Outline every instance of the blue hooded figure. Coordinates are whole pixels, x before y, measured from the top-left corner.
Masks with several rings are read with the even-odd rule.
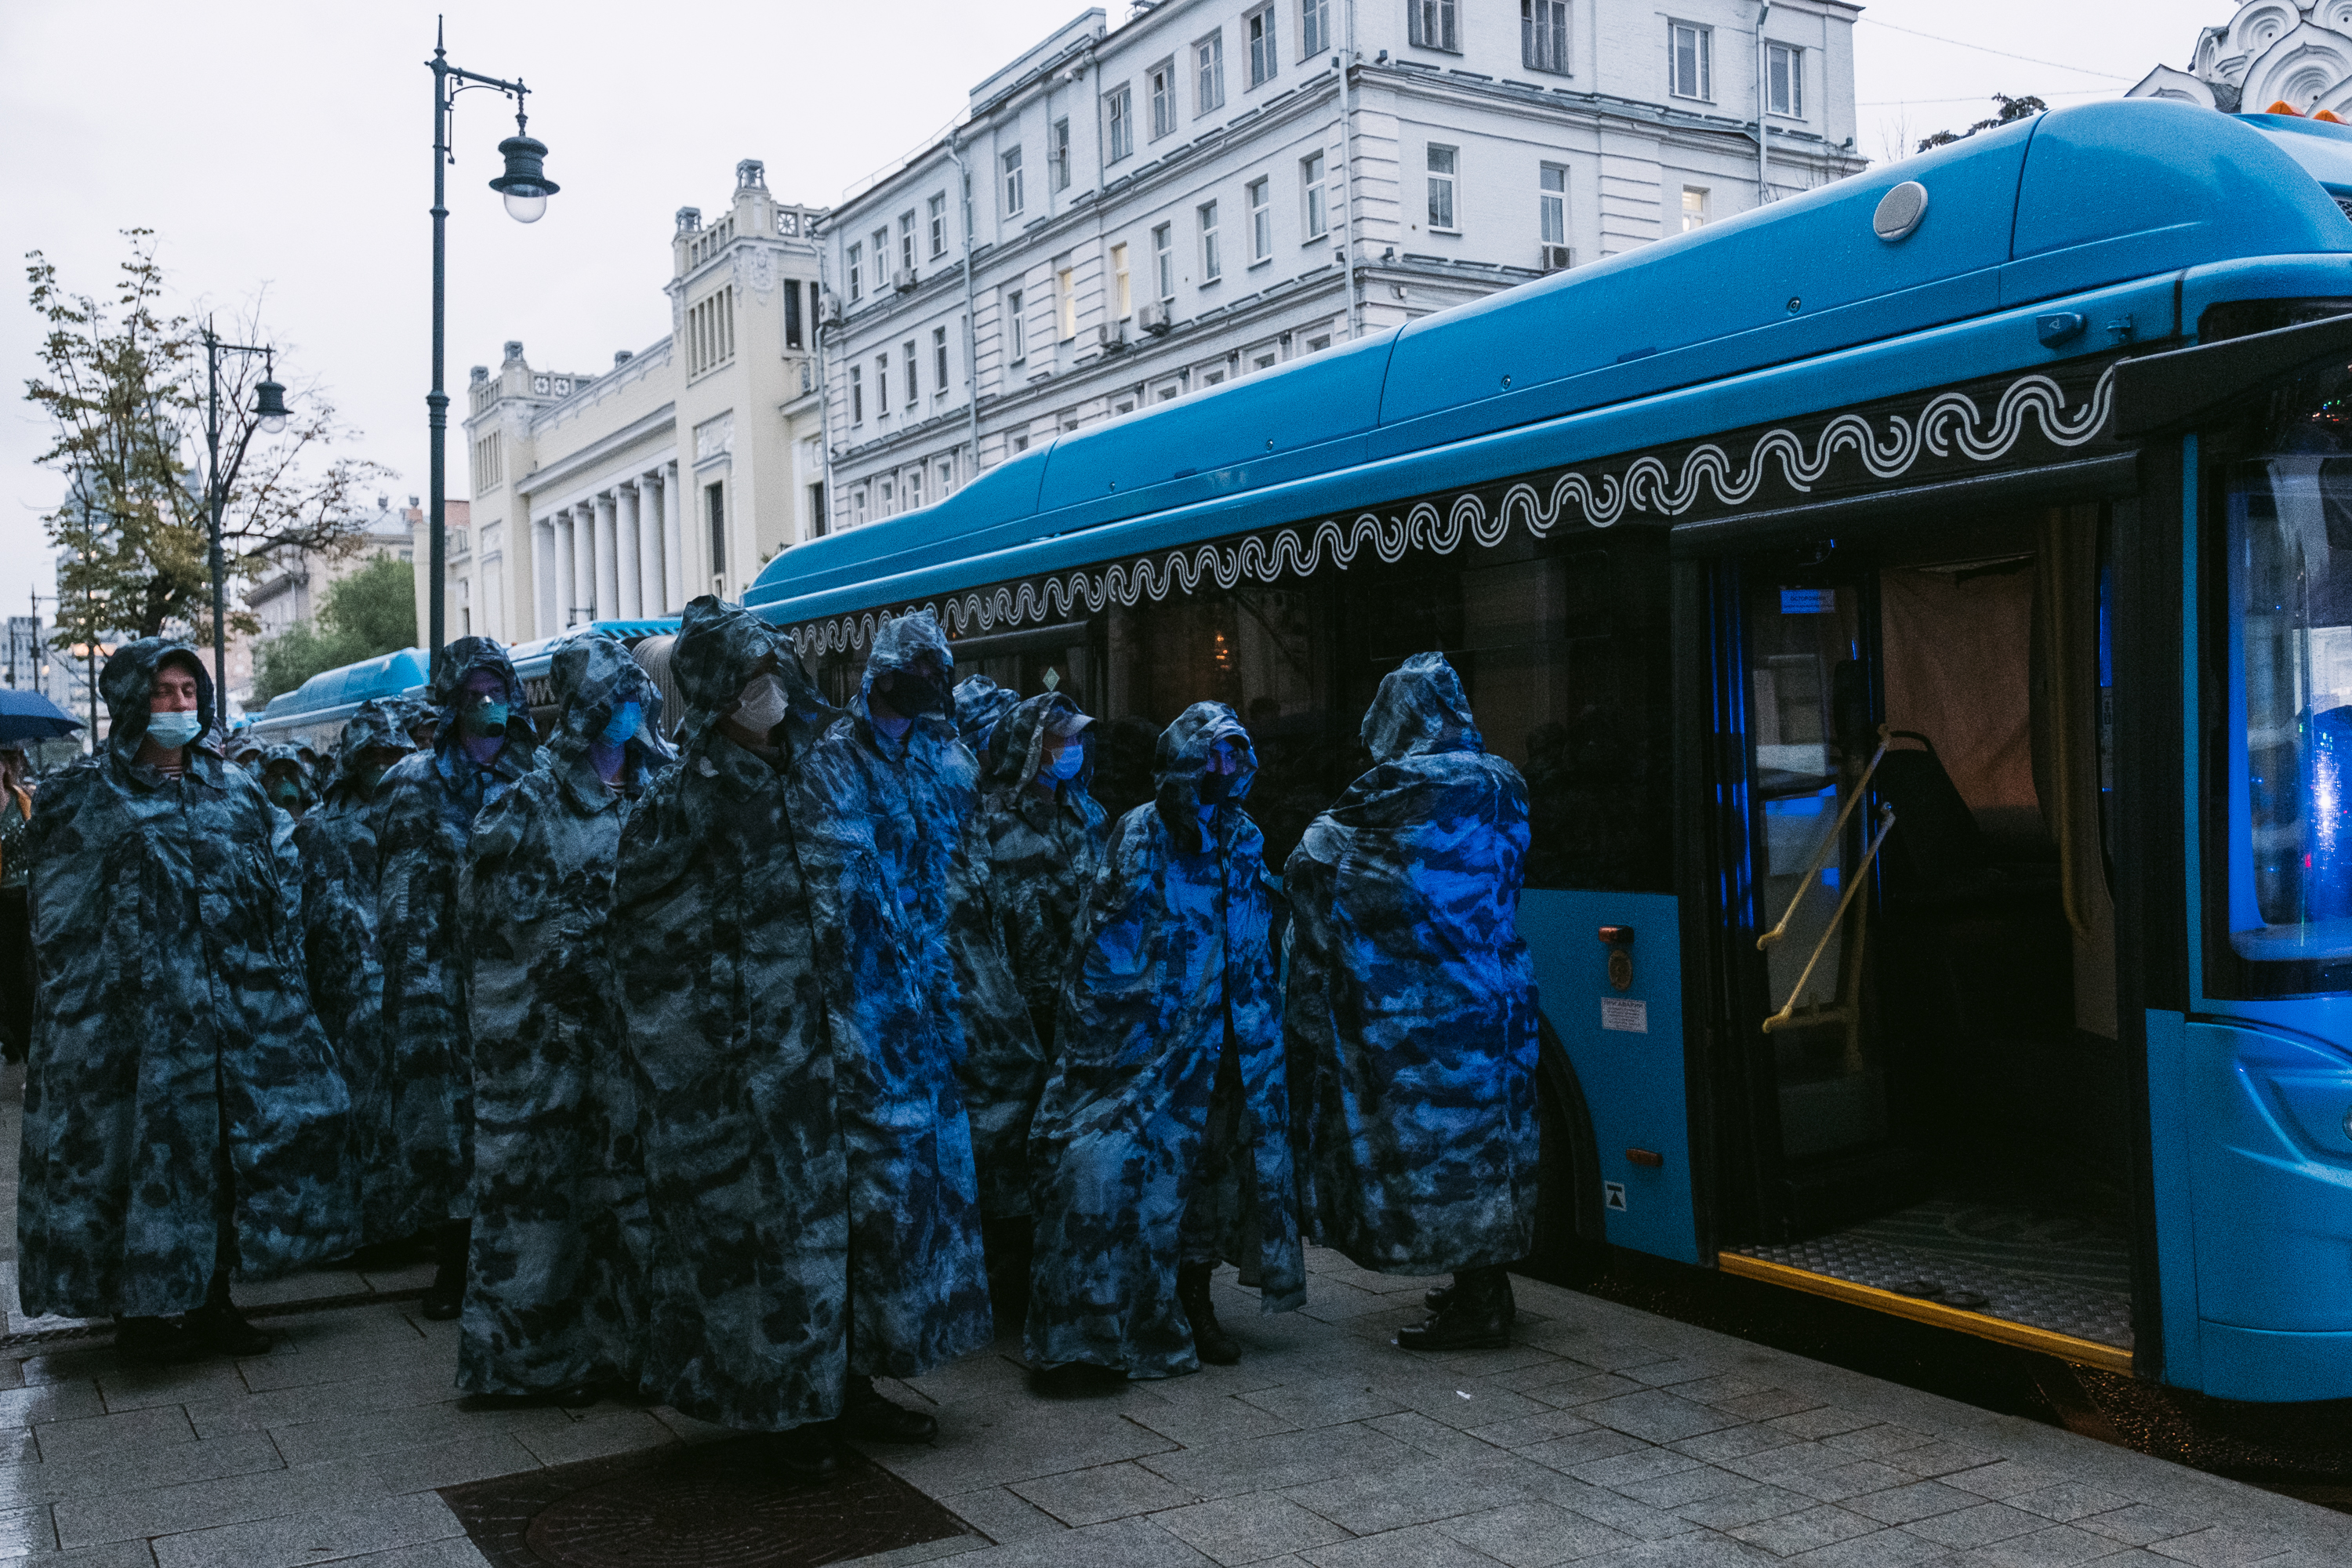
[[[362,1195],[370,1241],[388,1241],[425,1230],[434,1233],[438,1267],[421,1310],[428,1319],[457,1317],[463,1297],[473,1132],[472,1077],[457,888],[475,820],[531,770],[536,744],[526,695],[503,647],[492,638],[467,636],[447,645],[431,690],[439,715],[433,746],[396,763],[380,784],[375,829],[380,868],[378,939],[385,974],[381,1023],[386,1049],[382,1079],[366,1096],[383,1121],[363,1133],[375,1156],[362,1170]]]
[[[1200,701],[1167,727],[1157,746],[1157,798],[1121,817],[1080,912],[1062,994],[1054,1063],[1030,1135],[1036,1236],[1025,1351],[1041,1371],[1087,1365],[1153,1379],[1239,1360],[1238,1347],[1216,1321],[1208,1285],[1220,1258],[1236,1262],[1268,1313],[1296,1310],[1306,1297],[1271,933],[1274,913],[1259,831],[1241,808],[1257,765],[1246,731],[1229,706]]]
[[[960,740],[980,763],[984,784],[989,753],[989,739],[998,721],[1021,700],[1016,691],[1001,687],[986,675],[973,675],[955,684],[952,694],[955,723]]]
[[[1540,1150],[1536,1110],[1537,1018],[1531,960],[1515,924],[1529,836],[1527,787],[1515,766],[1486,752],[1457,674],[1441,653],[1423,653],[1384,678],[1360,732],[1376,765],[1312,822],[1286,866],[1285,889],[1294,917],[1286,1020],[1291,1049],[1311,1088],[1309,1205],[1318,1237],[1367,1269],[1399,1274],[1454,1273],[1454,1289],[1432,1292],[1437,1317],[1399,1335],[1408,1349],[1448,1349],[1504,1344],[1512,1313],[1506,1266],[1532,1247]]]
[[[831,1468],[829,1420],[847,1435],[883,1441],[927,1439],[936,1424],[880,1396],[873,1376],[911,1377],[991,1338],[970,1136],[952,1072],[917,983],[918,959],[855,772],[822,765],[837,713],[818,696],[789,641],[751,613],[705,595],[687,606],[669,667],[687,708],[680,758],[631,810],[622,835],[612,927],[628,1051],[635,1067],[648,1205],[645,1392],[693,1416],[741,1429],[790,1433],[785,1463],[804,1475]]]
[[[458,900],[465,924],[474,1104],[471,1253],[459,1339],[458,1383],[482,1404],[591,1404],[606,1385],[635,1386],[642,1327],[641,1271],[645,1208],[635,1080],[623,1051],[609,921],[616,858],[628,810],[670,757],[656,733],[662,699],[653,680],[617,638],[597,633],[564,643],[551,661],[556,718],[541,763],[476,819]]]
[[[104,744],[40,789],[26,837],[32,937],[40,986],[25,1092],[17,1221],[18,1291],[27,1315],[121,1316],[118,1347],[141,1359],[173,1360],[209,1350],[253,1355],[269,1345],[230,1305],[228,1277],[264,1280],[343,1255],[357,1242],[347,1089],[306,994],[301,938],[286,885],[294,870],[275,850],[273,816],[257,783],[205,745],[215,701],[208,674],[185,645],[142,637],[111,655],[100,679],[113,722]]]

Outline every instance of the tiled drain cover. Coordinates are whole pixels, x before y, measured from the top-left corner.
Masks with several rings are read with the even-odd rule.
[[[770,1439],[749,1436],[687,1449],[675,1448],[562,1467],[448,1489],[442,1492],[475,1544],[496,1568],[812,1568],[969,1532],[961,1521],[906,1483],[856,1455],[845,1452],[841,1471],[823,1485],[797,1484],[782,1476]]]

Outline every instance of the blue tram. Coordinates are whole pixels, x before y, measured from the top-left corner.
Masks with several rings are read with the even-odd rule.
[[[1252,802],[1276,873],[1308,820],[1361,768],[1356,725],[1381,674],[1410,652],[1442,647],[1463,671],[1488,743],[1528,776],[1535,828],[1520,928],[1534,950],[1545,1014],[1546,1251],[1608,1241],[2242,1400],[2352,1396],[2352,128],[2137,100],[2062,110],[1032,449],[929,508],[793,549],[746,595],[845,698],[878,615],[929,607],[973,668],[1025,692],[1063,688],[1101,719],[1097,786],[1115,810],[1147,797],[1151,736],[1193,700],[1229,701],[1253,731],[1264,764]]]

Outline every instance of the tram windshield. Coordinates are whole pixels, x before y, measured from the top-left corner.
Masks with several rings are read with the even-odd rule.
[[[2231,615],[2229,931],[2231,947],[2243,958],[2259,961],[2331,961],[2352,955],[2352,405],[2332,401],[2287,428],[2271,453],[2231,465],[2228,479],[2228,588]]]

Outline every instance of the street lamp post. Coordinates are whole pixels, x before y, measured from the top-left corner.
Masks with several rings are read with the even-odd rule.
[[[207,399],[206,409],[208,549],[215,665],[215,721],[226,733],[226,595],[223,520],[226,488],[222,479],[220,451],[221,431],[219,371],[225,354],[259,354],[265,357],[265,378],[257,386],[254,412],[259,430],[271,436],[283,431],[288,418],[283,385],[274,380],[274,349],[268,346],[228,343],[218,339],[208,319],[202,334],[207,360]],[[243,448],[240,445],[238,460],[241,467]]]
[[[429,434],[429,520],[428,656],[431,669],[438,673],[445,642],[446,514],[446,441],[447,398],[445,386],[446,247],[446,168],[453,161],[449,129],[457,94],[471,88],[489,89],[513,99],[517,107],[517,134],[499,142],[499,151],[506,162],[502,175],[488,184],[501,194],[508,214],[520,223],[534,223],[545,213],[546,198],[560,188],[543,175],[544,144],[528,135],[523,103],[528,90],[520,79],[512,82],[467,71],[447,63],[442,33],[436,28],[436,53],[426,64],[434,75],[434,198],[432,209],[433,255],[431,345],[431,390],[427,396]]]

